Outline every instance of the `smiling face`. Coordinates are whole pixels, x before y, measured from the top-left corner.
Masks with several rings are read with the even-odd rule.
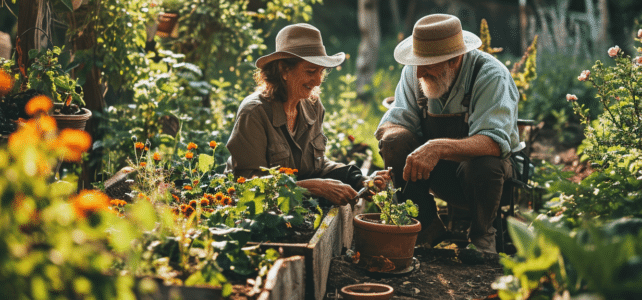
[[[283,74],[283,78],[286,83],[288,99],[290,101],[296,101],[309,98],[313,95],[318,95],[320,90],[319,87],[323,81],[325,68],[314,64],[304,60],[302,60],[292,69]]]
[[[437,64],[420,66],[417,67],[417,74],[422,90],[427,97],[432,99],[441,97],[443,95],[448,92],[455,80],[458,74],[462,56],[459,56]]]

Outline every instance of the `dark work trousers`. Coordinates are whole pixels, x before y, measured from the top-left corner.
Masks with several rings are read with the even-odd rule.
[[[509,160],[490,156],[483,156],[462,162],[440,160],[430,174],[430,179],[407,182],[403,180],[403,171],[407,156],[426,141],[401,126],[394,126],[391,131],[385,132],[379,143],[380,151],[386,167],[392,167],[394,186],[402,189],[397,195],[399,202],[409,199],[419,206],[419,214],[418,219],[425,228],[437,217],[437,210],[434,198],[430,190],[439,198],[454,206],[470,210],[472,218],[469,236],[471,240],[490,238],[494,241],[495,230],[493,224],[500,202],[504,181],[513,175]]]

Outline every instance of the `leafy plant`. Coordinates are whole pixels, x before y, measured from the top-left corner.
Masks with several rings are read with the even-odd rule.
[[[381,213],[380,218],[383,222],[383,224],[393,224],[399,226],[412,224],[412,220],[411,217],[418,217],[418,207],[409,199],[402,203],[394,203],[396,202],[393,198],[398,189],[387,188],[387,189],[378,192],[372,196],[372,201],[379,209]],[[377,190],[376,186],[372,180],[366,182],[367,188],[375,191]]]
[[[535,295],[541,299],[552,299],[566,293],[570,295],[589,294],[596,294],[606,299],[634,299],[642,295],[642,273],[640,273],[640,255],[642,251],[641,236],[642,220],[622,218],[599,227],[593,224],[572,232],[550,219],[538,218],[530,228],[515,219],[509,219],[509,230],[518,252],[515,258],[502,254],[502,263],[511,274],[498,279],[492,286],[499,290],[500,299],[529,299]]]

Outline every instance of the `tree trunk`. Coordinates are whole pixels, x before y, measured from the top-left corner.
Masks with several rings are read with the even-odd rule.
[[[90,69],[86,73],[86,79],[83,86],[84,100],[86,104],[86,108],[92,111],[92,118],[88,120],[85,130],[92,136],[92,142],[102,139],[100,132],[98,132],[98,125],[100,120],[96,115],[102,115],[106,106],[104,99],[105,88],[103,87],[99,68],[95,66],[92,61],[92,64],[83,66]],[[91,183],[97,181],[96,174],[101,170],[102,160],[102,153],[101,148],[95,149],[92,147],[88,152],[88,160],[82,163],[82,172],[78,181],[78,190],[92,188]],[[89,24],[83,33],[84,38],[75,39],[74,49],[93,49],[96,45],[96,36],[93,24]],[[90,6],[88,14],[95,13],[90,10],[100,9],[97,6]]]
[[[372,83],[372,77],[375,73],[379,47],[380,43],[380,29],[378,11],[378,0],[359,0],[358,7],[358,21],[361,34],[361,40],[358,51],[358,55],[356,64],[357,70],[357,80],[356,87],[357,93],[360,99],[368,98],[365,94],[365,86]]]
[[[29,50],[38,48],[36,42],[36,29],[35,29],[38,17],[39,2],[44,0],[23,0],[19,2],[18,22],[16,47],[20,47],[16,55],[16,61],[18,66],[25,72],[30,65],[28,54]]]

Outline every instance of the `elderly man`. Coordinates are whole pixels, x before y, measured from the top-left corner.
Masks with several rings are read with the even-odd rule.
[[[518,91],[510,73],[504,65],[492,56],[478,50],[482,40],[470,32],[462,30],[460,20],[453,15],[435,14],[421,18],[414,26],[413,35],[399,43],[394,52],[395,60],[405,66],[395,92],[395,100],[382,119],[375,134],[378,140],[381,154],[387,167],[392,167],[394,186],[402,188],[398,195],[398,200],[412,199],[419,207],[420,211],[418,218],[423,227],[417,242],[434,246],[446,237],[445,226],[439,218],[432,193],[441,199],[456,206],[465,206],[471,210],[472,218],[468,236],[477,249],[488,252],[495,252],[495,230],[492,225],[500,202],[504,181],[513,175],[509,158],[512,152],[519,150],[517,123]]]

